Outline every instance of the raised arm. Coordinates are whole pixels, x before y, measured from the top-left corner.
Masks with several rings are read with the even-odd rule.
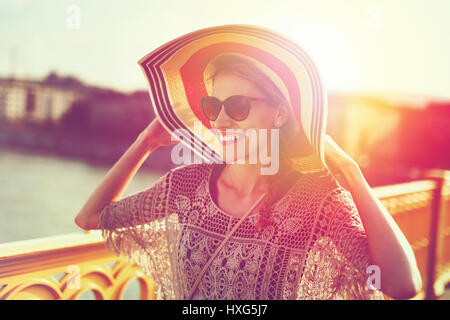
[[[177,143],[172,140],[170,135],[162,126],[159,121],[155,118],[139,135],[133,143],[108,172],[103,180],[88,199],[78,214],[75,218],[75,223],[81,228],[85,230],[97,229],[101,212],[104,207],[112,202],[118,201],[126,187],[148,156],[160,146],[165,146]]]
[[[417,265],[414,254],[406,238],[389,213],[379,200],[373,193],[369,185],[365,179],[358,165],[341,149],[337,145],[328,135],[325,151],[329,161],[339,168],[345,179],[347,188],[350,192],[367,234],[367,238],[372,264],[379,266],[381,273],[381,290],[392,298],[399,299],[406,299],[414,297],[420,290],[422,285],[422,280]]]

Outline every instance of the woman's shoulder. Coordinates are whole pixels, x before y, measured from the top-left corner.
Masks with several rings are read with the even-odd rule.
[[[318,205],[317,213],[319,216],[326,217],[330,224],[340,226],[348,231],[353,230],[352,232],[360,233],[364,233],[364,229],[357,208],[350,191],[343,186],[341,184],[334,176],[328,173],[324,175],[316,174],[310,176],[311,182],[315,187],[310,189],[316,193],[315,198]]]
[[[297,181],[292,188],[288,191],[283,200],[278,202],[275,206],[275,210],[283,212],[287,212],[302,219],[304,214],[311,215],[320,214],[323,210],[327,214],[332,208],[337,216],[343,215],[348,219],[353,219],[357,212],[351,193],[336,180],[336,178],[328,173],[320,172],[313,172],[309,173],[302,173]]]
[[[321,221],[321,227],[322,231],[329,230],[329,237],[343,235],[344,233],[364,237],[364,229],[356,206],[352,196],[351,192],[341,185],[332,174],[316,172],[302,175],[298,182],[297,182],[289,200],[289,206],[286,211],[291,213],[298,210],[301,219],[305,213],[309,216],[317,217],[317,221]]]
[[[309,202],[314,201],[321,201],[330,195],[333,191],[338,190],[345,190],[333,176],[327,171],[323,170],[324,171],[301,172],[297,181],[294,185],[292,189],[292,193],[294,194],[294,199],[302,200],[309,199]]]

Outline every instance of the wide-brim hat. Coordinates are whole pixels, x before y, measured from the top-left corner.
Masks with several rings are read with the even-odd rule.
[[[297,167],[301,170],[310,171],[328,169],[324,157],[324,147],[327,116],[327,95],[317,68],[307,53],[296,43],[282,34],[262,27],[250,25],[225,25],[206,28],[189,33],[170,41],[149,53],[138,62],[142,69],[148,82],[149,93],[154,110],[162,125],[174,136],[207,162],[221,161],[219,149],[222,147],[217,139],[205,139],[211,129],[210,121],[203,116],[200,99],[204,96],[211,95],[212,88],[208,77],[210,73],[210,62],[219,55],[228,54],[235,54],[248,59],[269,77],[280,90],[291,107],[291,115],[302,129],[302,132],[312,147],[310,154],[295,159]]]

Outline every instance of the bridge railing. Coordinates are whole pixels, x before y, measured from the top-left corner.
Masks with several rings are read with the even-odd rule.
[[[140,295],[135,299],[155,299],[155,286],[152,280],[143,273],[136,265],[126,262],[122,256],[118,258],[111,252],[105,248],[104,242],[99,231],[95,230],[84,233],[77,233],[45,238],[9,243],[0,245],[0,299],[18,299],[22,300],[35,299],[77,299],[89,293],[97,299],[114,300],[123,299],[125,293],[134,280],[138,282]]]
[[[429,170],[427,174],[427,179],[405,183],[373,188],[374,192],[397,223],[405,235],[414,251],[423,282],[423,291],[415,298],[428,299],[435,299],[444,293],[445,285],[450,282],[450,171],[436,170]]]

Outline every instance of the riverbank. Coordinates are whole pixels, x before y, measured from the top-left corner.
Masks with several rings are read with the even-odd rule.
[[[0,127],[0,149],[23,152],[27,152],[40,155],[49,155],[67,159],[74,159],[85,162],[91,165],[99,166],[110,167],[118,160],[133,142],[126,140],[111,140],[104,137],[90,135],[82,132],[76,133],[55,129],[32,128],[16,126],[4,126],[3,123]],[[158,148],[142,165],[142,170],[164,172],[174,167],[168,159],[170,158],[171,147]]]

